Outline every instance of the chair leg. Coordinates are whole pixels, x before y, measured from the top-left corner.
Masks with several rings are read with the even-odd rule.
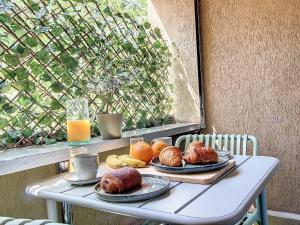
[[[266,190],[264,189],[261,193],[258,198],[259,203],[257,207],[259,211],[260,219],[260,225],[268,225],[268,218],[267,209],[267,205]]]

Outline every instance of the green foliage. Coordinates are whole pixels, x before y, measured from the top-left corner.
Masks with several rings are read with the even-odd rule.
[[[5,47],[0,53],[0,148],[13,147],[17,145],[44,144],[51,144],[57,141],[66,139],[65,124],[65,102],[70,99],[84,97],[88,99],[92,119],[95,112],[104,110],[108,100],[111,112],[120,112],[124,114],[125,130],[155,126],[172,122],[172,118],[170,114],[172,102],[169,92],[168,69],[171,63],[171,54],[167,45],[163,39],[159,28],[153,28],[146,18],[146,0],[97,0],[63,0],[52,1],[32,0],[25,0],[12,2],[0,1],[2,11],[0,15],[0,22],[4,25],[0,27],[1,46]],[[89,92],[87,85],[97,79],[104,80],[108,77],[116,77],[120,80],[127,78],[125,84],[105,97],[95,92]],[[96,123],[92,120],[92,135],[100,135]]]
[[[13,67],[17,67],[15,66],[19,65],[20,61],[17,55],[10,54],[6,54],[4,57],[4,59],[7,65]]]

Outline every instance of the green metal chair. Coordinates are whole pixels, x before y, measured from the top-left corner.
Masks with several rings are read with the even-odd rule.
[[[179,147],[184,146],[184,152],[190,143],[191,142],[196,140],[204,142],[206,147],[211,147],[215,149],[221,149],[226,151],[230,151],[231,155],[249,155],[250,148],[252,148],[252,155],[254,156],[258,155],[258,144],[257,139],[255,136],[244,134],[245,135],[237,134],[195,134],[193,135],[189,134],[185,135],[179,137],[176,141],[175,146]],[[265,211],[261,210],[262,206],[266,206],[266,193],[264,189],[258,198],[257,197],[256,204],[256,210],[252,213],[248,213],[238,224],[248,225],[252,225],[253,223],[258,222],[263,225],[268,225],[268,217]]]
[[[222,149],[226,151],[231,151],[229,152],[233,155],[247,155],[248,149],[249,144],[252,144],[252,152],[254,156],[258,154],[258,146],[256,137],[255,137],[251,135],[231,134],[193,134],[195,135],[187,134],[189,135],[184,135],[179,137],[176,141],[175,145],[180,146],[183,141],[185,145],[184,149],[186,149],[190,142],[197,140],[204,142],[205,146],[207,147],[211,147],[215,149]]]

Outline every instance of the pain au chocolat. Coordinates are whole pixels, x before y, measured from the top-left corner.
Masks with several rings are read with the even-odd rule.
[[[113,194],[122,193],[124,193],[141,185],[142,181],[142,177],[140,173],[135,169],[130,167],[125,167],[123,168],[117,169],[111,172],[109,172],[102,176],[100,183],[101,187],[105,192]]]

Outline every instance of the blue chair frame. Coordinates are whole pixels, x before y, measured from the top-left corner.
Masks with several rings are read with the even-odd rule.
[[[193,134],[184,135],[179,137],[176,141],[175,146],[180,147],[184,141],[184,152],[190,143],[191,142],[196,140],[204,142],[206,147],[211,147],[215,149],[221,149],[226,151],[230,151],[231,155],[246,155],[249,149],[249,145],[252,144],[252,155],[254,156],[258,155],[258,142],[256,137],[251,135],[243,134],[245,135],[237,134],[197,134],[191,135]],[[236,224],[251,225],[257,222],[262,225],[268,225],[268,220],[266,198],[266,190],[263,190],[256,200],[256,209],[253,213],[249,213],[240,221]]]

